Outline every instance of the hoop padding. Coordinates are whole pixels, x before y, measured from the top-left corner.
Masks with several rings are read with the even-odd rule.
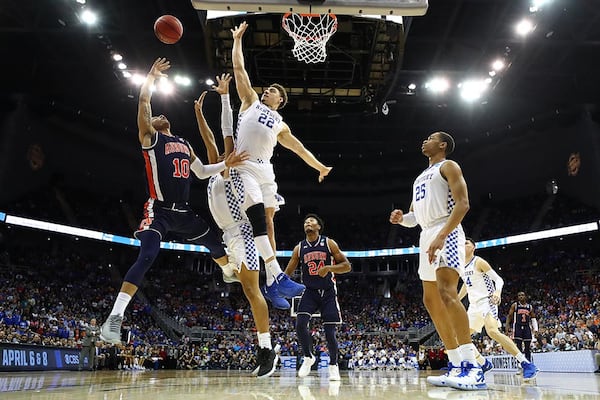
[[[315,63],[324,62],[327,56],[326,49],[327,42],[337,29],[337,17],[333,13],[325,14],[309,14],[287,13],[283,16],[282,23],[283,27],[293,39],[295,44],[292,51],[297,60],[309,63]]]

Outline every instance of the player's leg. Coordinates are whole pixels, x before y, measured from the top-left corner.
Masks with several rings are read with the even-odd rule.
[[[469,322],[470,332],[471,336],[476,333],[481,333],[482,329],[485,325],[485,321],[482,310],[481,310],[474,306],[470,305],[467,311]],[[493,369],[493,364],[488,360],[483,357],[475,346],[475,357],[477,362],[481,367],[484,373],[492,369]]]
[[[329,367],[329,381],[340,381],[340,378],[338,362],[338,344],[336,336],[337,327],[341,322],[341,313],[335,291],[333,289],[325,292],[322,298],[322,303],[321,310],[325,334],[330,358]]]
[[[298,372],[298,377],[304,377],[309,374],[312,366],[315,362],[316,358],[312,353],[312,341],[308,325],[312,315],[317,310],[320,301],[318,292],[315,290],[306,290],[303,294],[298,306],[296,321],[296,331],[298,339],[303,355],[303,362]]]
[[[141,283],[146,272],[150,268],[157,256],[160,249],[161,232],[163,228],[157,228],[160,230],[152,229],[148,229],[136,232],[136,236],[140,241],[140,250],[137,259],[134,264],[130,267],[125,276],[119,293],[116,298],[111,312],[109,316],[102,326],[100,336],[102,340],[114,344],[121,344],[121,326],[125,310]],[[153,224],[156,229],[158,224]]]

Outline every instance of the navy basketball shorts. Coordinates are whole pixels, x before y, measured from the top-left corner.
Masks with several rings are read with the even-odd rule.
[[[329,289],[318,289],[306,288],[298,306],[297,313],[307,313],[311,315],[319,311],[321,312],[321,318],[324,323],[340,323],[342,322],[340,309],[336,292],[333,288]]]

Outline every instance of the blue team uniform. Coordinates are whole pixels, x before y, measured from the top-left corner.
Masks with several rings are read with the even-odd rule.
[[[298,306],[297,313],[300,314],[304,313],[311,315],[320,310],[323,322],[326,323],[341,323],[341,313],[337,298],[337,288],[334,274],[330,272],[324,277],[318,276],[318,270],[325,265],[334,265],[335,261],[327,244],[327,236],[320,235],[315,243],[311,243],[306,240],[301,241],[299,245],[299,256],[301,267],[302,281],[306,287]]]

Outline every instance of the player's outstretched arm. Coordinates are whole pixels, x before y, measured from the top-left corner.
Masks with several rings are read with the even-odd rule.
[[[152,87],[156,79],[162,77],[168,76],[162,72],[170,68],[170,62],[164,58],[157,58],[154,62],[147,76],[145,81],[141,87],[139,96],[137,121],[138,127],[138,135],[140,143],[145,146],[150,145],[151,138],[155,131],[152,125],[152,114],[150,102],[152,93]]]
[[[307,164],[319,172],[319,182],[322,182],[332,169],[332,167],[327,167],[319,161],[316,158],[291,132],[287,124],[283,123],[283,128],[278,135],[278,142],[295,153]]]
[[[232,51],[232,59],[234,74],[238,95],[242,102],[241,111],[243,111],[249,107],[252,103],[258,99],[258,95],[253,89],[248,75],[245,66],[242,44],[243,36],[249,25],[245,21],[231,30],[234,41]]]
[[[229,88],[232,77],[228,72],[215,77],[219,85],[211,87],[220,94],[221,100],[221,128],[224,141],[225,151],[223,158],[225,158],[234,151],[233,128],[233,111],[230,103]]]
[[[207,122],[204,116],[203,111],[203,102],[208,91],[204,91],[194,103],[195,114],[200,134],[206,147],[207,153],[208,162],[211,164],[217,163],[219,154],[218,153],[218,149],[214,135]]]

